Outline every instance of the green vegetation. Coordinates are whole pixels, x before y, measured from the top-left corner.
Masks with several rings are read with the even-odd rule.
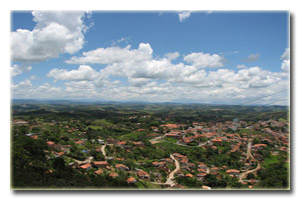
[[[267,188],[288,188],[289,184],[288,175],[288,166],[285,160],[284,156],[271,156],[271,157],[265,160],[263,164],[263,169],[258,172],[258,175],[261,181],[259,185],[260,187]]]
[[[12,147],[12,188],[19,188],[118,188],[163,189],[170,187],[165,185],[152,183],[165,183],[170,172],[175,169],[174,161],[170,159],[170,155],[176,153],[181,155],[178,159],[182,168],[175,175],[174,183],[178,184],[187,189],[196,189],[206,185],[212,188],[244,189],[251,185],[255,188],[285,188],[289,186],[288,174],[287,153],[284,148],[289,146],[285,142],[288,133],[287,114],[287,108],[275,106],[264,107],[246,106],[233,106],[186,104],[95,104],[85,103],[80,104],[50,103],[25,103],[19,102],[13,105]],[[238,176],[228,174],[225,170],[234,169],[243,172],[257,167],[260,161],[262,168],[256,173],[249,173],[246,178],[257,181],[247,185],[240,182]],[[158,136],[163,136],[170,131],[179,132],[186,132],[185,137],[189,137],[193,140],[187,144],[178,143],[183,136],[157,138],[154,143],[151,139]],[[252,139],[252,145],[259,144],[267,144],[264,148],[251,149],[255,159],[245,165],[248,138]],[[171,128],[164,129],[161,125],[169,124],[185,124],[178,128]],[[265,126],[273,131],[279,131],[280,138],[264,131]],[[203,162],[209,170],[199,171],[198,164]],[[143,178],[138,175],[139,170],[147,173],[150,177]],[[115,167],[120,163],[129,168],[124,171]],[[94,161],[108,161],[104,166],[97,166]],[[136,182],[126,182],[129,177],[135,178]],[[240,121],[244,121],[236,128],[231,127]],[[214,138],[222,138],[223,141],[212,142]],[[233,152],[233,147],[239,143],[240,147]],[[199,172],[206,173],[204,177],[197,176]],[[216,174],[209,171],[213,168],[217,168]],[[25,121],[24,125],[19,125],[16,121]],[[233,134],[247,138],[233,138]],[[263,124],[259,124],[259,120],[268,120]],[[106,157],[102,152],[105,143]],[[207,136],[207,133],[215,133],[215,136]],[[276,125],[277,121],[285,125]],[[218,130],[210,130],[211,126]],[[185,161],[180,160],[184,156]]]

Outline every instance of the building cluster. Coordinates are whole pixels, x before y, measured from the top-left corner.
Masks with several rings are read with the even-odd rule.
[[[162,141],[171,137],[175,144],[190,147],[197,147],[207,149],[211,148],[222,154],[222,150],[218,147],[225,142],[230,143],[231,153],[238,153],[241,155],[240,160],[243,164],[242,169],[230,169],[226,166],[218,166],[210,165],[200,160],[197,162],[191,162],[187,156],[174,152],[172,155],[178,160],[180,167],[175,176],[177,177],[194,178],[200,181],[204,181],[206,176],[210,174],[216,176],[218,180],[226,176],[239,178],[241,174],[256,167],[258,163],[264,160],[261,151],[268,149],[272,155],[277,155],[281,152],[289,152],[289,138],[288,123],[271,120],[254,123],[248,123],[243,121],[235,120],[222,123],[193,122],[191,127],[185,124],[179,124],[169,123],[151,127],[152,132],[145,135],[147,139],[157,138]],[[101,138],[89,140],[85,137],[79,137],[87,132],[67,125],[62,127],[68,134],[79,133],[81,134],[69,138],[76,145],[80,147],[80,151],[86,156],[86,160],[79,160],[69,156],[72,145],[66,145],[58,144],[52,141],[47,141],[47,144],[51,150],[51,156],[56,157],[64,156],[70,161],[69,165],[83,172],[91,171],[96,175],[107,173],[114,178],[118,177],[120,172],[127,172],[130,176],[125,180],[129,183],[134,183],[140,180],[159,182],[165,180],[161,175],[170,173],[175,168],[174,161],[170,158],[164,158],[152,162],[152,166],[148,170],[128,167],[124,163],[125,158],[115,158],[111,156],[104,156],[105,160],[96,160],[91,157],[87,156],[90,151],[94,150],[99,153],[103,154],[102,145],[108,145],[113,148],[117,147],[123,149],[128,152],[135,148],[142,148],[146,145],[141,141],[136,141],[120,140],[112,138],[105,139]],[[30,133],[26,135],[34,139],[38,139],[41,135],[40,133]],[[13,120],[14,125],[23,125],[28,123],[22,120]],[[250,143],[253,157],[249,157],[247,150]],[[92,143],[94,148],[87,148],[87,143]],[[145,129],[139,128],[134,131],[145,131]],[[260,143],[253,144],[256,138]],[[157,131],[160,129],[164,130],[161,132]],[[134,119],[137,117],[132,117],[129,119]],[[256,180],[252,180],[252,185]],[[53,169],[49,169],[49,174],[52,170]],[[140,165],[140,163],[135,164]]]

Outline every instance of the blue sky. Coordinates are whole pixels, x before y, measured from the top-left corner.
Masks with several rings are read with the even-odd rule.
[[[230,104],[239,104],[258,98],[263,98],[258,101],[252,103],[265,105],[283,99],[279,104],[284,105],[288,103],[288,91],[265,98],[263,97],[289,88],[289,12],[283,12],[133,12],[54,12],[35,11],[37,12],[12,12],[11,35],[11,60],[12,90],[13,98],[96,100],[135,101],[166,102],[164,101]]]

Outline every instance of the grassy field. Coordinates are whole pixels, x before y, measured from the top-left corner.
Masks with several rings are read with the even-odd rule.
[[[248,136],[253,135],[261,135],[266,136],[270,134],[266,133],[252,129],[245,129],[241,128],[239,132],[242,134],[247,134]]]
[[[144,137],[149,133],[145,132],[134,132],[120,136],[120,139],[125,140],[139,140],[140,137]]]
[[[86,127],[89,128],[96,130],[99,129],[103,129],[103,126],[99,125],[90,125]]]
[[[266,168],[268,168],[272,165],[279,162],[278,158],[279,157],[275,155],[271,155],[270,158],[265,159],[263,163],[263,167]]]
[[[109,122],[104,119],[100,119],[102,120],[96,120],[91,124],[95,125],[104,126],[108,126],[113,125],[113,123]]]

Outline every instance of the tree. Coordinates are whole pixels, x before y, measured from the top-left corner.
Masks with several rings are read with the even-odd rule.
[[[45,142],[41,140],[36,140],[26,136],[22,135],[18,135],[13,141],[12,158],[12,167],[13,172],[12,174],[13,178],[12,185],[14,187],[26,187],[39,186],[45,184],[46,181],[44,175],[46,171],[47,171],[49,167],[47,163],[46,154],[45,152],[49,149],[48,148]],[[25,130],[20,129],[21,132]]]
[[[265,188],[287,188],[288,186],[289,181],[288,180],[288,171],[287,166],[286,166],[284,161],[282,160],[280,160],[268,166],[264,169],[259,170],[258,172],[258,176],[260,179],[261,180],[259,186]]]
[[[105,160],[105,159],[102,153],[100,152],[98,152],[94,150],[90,151],[89,153],[93,158],[94,156],[94,160],[98,161]]]
[[[226,181],[222,179],[220,180],[219,181],[215,175],[207,174],[209,175],[205,176],[204,180],[205,184],[211,187],[216,188],[221,188],[221,187],[223,188],[227,186],[227,185]]]
[[[252,173],[250,173],[247,175],[247,179],[250,179],[248,180],[253,179],[255,178],[255,175]]]

